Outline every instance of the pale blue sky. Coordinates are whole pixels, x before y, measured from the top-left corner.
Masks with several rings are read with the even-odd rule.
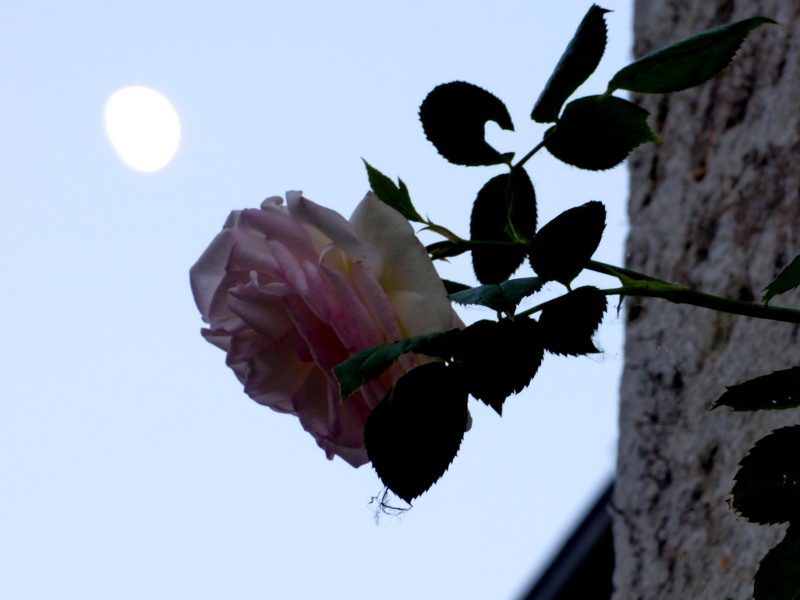
[[[370,466],[355,470],[339,459],[330,463],[296,419],[260,407],[246,397],[218,351],[199,336],[201,322],[188,289],[188,270],[234,208],[258,205],[263,198],[293,189],[348,216],[368,188],[361,156],[388,175],[403,177],[420,212],[466,236],[469,208],[481,184],[503,169],[454,167],[440,158],[421,132],[416,110],[427,92],[439,83],[460,79],[482,86],[505,100],[518,130],[514,134],[489,126],[489,137],[501,151],[529,151],[544,131],[527,116],[540,90],[590,2],[431,0],[381,1],[139,2],[5,0],[0,8],[0,187],[0,246],[4,311],[0,376],[0,597],[17,600],[418,599],[516,599],[613,471],[622,326],[611,310],[600,333],[604,356],[578,359],[547,358],[529,389],[507,402],[503,418],[471,400],[474,423],[450,472],[403,517],[374,523],[368,500],[382,488]],[[175,160],[161,172],[141,175],[120,162],[104,135],[103,103],[117,88],[144,85],[162,92],[176,106],[185,134]],[[597,258],[619,264],[625,230],[626,170],[587,174],[539,155],[528,166],[540,199],[540,222],[590,199],[606,202],[609,226]],[[578,95],[602,92],[609,77],[629,60],[631,1],[607,1],[610,45],[598,73]],[[443,276],[474,283],[466,256],[441,269]],[[459,309],[467,322],[492,313]]]

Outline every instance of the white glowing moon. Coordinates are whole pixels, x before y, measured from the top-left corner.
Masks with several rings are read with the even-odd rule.
[[[144,172],[152,172],[163,168],[175,156],[180,140],[180,124],[177,113],[171,103],[162,95],[154,90],[143,87],[128,87],[115,92],[108,100],[105,107],[105,126],[112,145],[123,161],[134,169]]]

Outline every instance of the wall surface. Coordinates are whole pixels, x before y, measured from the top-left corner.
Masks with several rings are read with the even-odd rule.
[[[627,244],[627,267],[705,292],[747,301],[759,301],[762,289],[800,252],[800,0],[636,0],[634,21],[636,57],[702,30],[757,15],[773,17],[781,26],[764,26],[749,37],[728,69],[704,86],[668,96],[635,95],[633,100],[651,111],[650,123],[665,142],[642,147],[631,158],[630,235]],[[752,596],[752,579],[761,556],[783,536],[784,526],[767,527],[746,523],[726,506],[738,462],[756,440],[783,424],[800,422],[799,411],[748,414],[708,409],[728,385],[800,363],[800,331],[794,325],[763,322],[650,299],[627,303],[626,363],[621,388],[620,440],[614,532],[617,558],[615,599],[685,599],[744,600]],[[800,308],[800,291],[776,298],[771,304]]]

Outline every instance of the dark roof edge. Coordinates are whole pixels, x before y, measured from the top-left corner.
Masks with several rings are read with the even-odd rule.
[[[533,586],[521,600],[553,600],[596,546],[601,539],[611,528],[612,519],[608,508],[613,495],[613,479],[606,487],[584,518],[575,528],[566,541]]]

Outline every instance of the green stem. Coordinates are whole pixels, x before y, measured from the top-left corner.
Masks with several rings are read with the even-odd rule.
[[[728,313],[767,320],[800,324],[800,310],[766,306],[759,304],[728,299],[700,292],[680,286],[675,285],[626,269],[591,261],[587,268],[594,271],[618,277],[623,284],[620,288],[604,290],[605,295],[660,298],[678,304],[686,304]]]
[[[466,240],[457,244],[460,246],[462,245],[469,249],[476,247],[495,246],[516,247],[525,246],[517,242],[509,241],[510,242],[498,241],[491,241],[469,240]]]
[[[645,281],[650,281],[664,283],[668,283],[653,277],[628,269],[611,265],[597,261],[590,260],[585,268],[602,274],[610,275],[616,277],[618,273],[626,276],[631,279]]]
[[[516,314],[515,318],[519,317],[528,316],[535,313],[539,312],[552,303],[561,298],[559,297],[547,301],[524,311]]]
[[[456,244],[461,244],[465,242],[464,240],[448,229],[442,226],[436,224],[430,221],[422,221],[426,226],[420,231],[429,230],[438,233],[450,241]]]
[[[666,288],[661,286],[657,289],[650,289],[638,286],[624,286],[611,290],[605,290],[606,294],[618,294],[624,296],[647,297],[660,298],[678,304],[687,304],[737,315],[782,322],[800,324],[800,311],[792,309],[782,308],[728,299],[677,286],[670,286]]]
[[[546,138],[538,144],[526,155],[515,165],[511,168],[520,168],[535,154],[542,148],[543,148],[545,144]]]
[[[686,304],[742,316],[788,323],[800,324],[800,310],[767,306],[760,304],[729,299],[700,292],[681,286],[677,286],[656,278],[632,270],[596,261],[589,261],[585,269],[618,278],[623,285],[618,288],[603,291],[607,295],[659,298],[678,304]],[[525,246],[514,242],[462,240],[456,245],[471,248],[490,246]],[[517,316],[527,316],[540,311],[553,300],[550,300],[518,314]]]

